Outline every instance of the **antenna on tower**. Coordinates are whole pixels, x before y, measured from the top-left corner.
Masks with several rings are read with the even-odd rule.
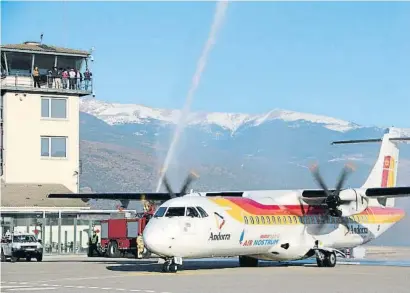
[[[42,44],[43,38],[43,33],[41,33],[40,40],[40,44]]]

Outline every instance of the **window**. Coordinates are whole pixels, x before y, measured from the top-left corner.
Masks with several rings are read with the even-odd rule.
[[[286,216],[283,216],[283,223],[286,224]]]
[[[46,118],[67,118],[67,99],[65,98],[48,98],[42,97],[41,102],[41,117]]]
[[[270,223],[270,217],[268,216],[266,216],[266,220],[269,225]]]
[[[85,59],[81,57],[67,56],[57,56],[57,68],[68,69],[75,69],[82,71],[84,68],[85,63],[84,61]]]
[[[244,216],[244,220],[245,224],[248,224],[248,220],[247,216]]]
[[[260,222],[259,218],[260,217],[256,216],[256,224],[259,224]]]
[[[208,215],[204,209],[198,206],[195,208],[197,208],[199,212],[202,217],[203,218],[208,217]]]
[[[251,224],[254,224],[254,220],[252,216],[250,216],[250,220]]]
[[[279,216],[278,215],[277,220],[278,224],[281,224],[281,217]]]
[[[275,216],[272,216],[272,223],[275,224],[276,224]]]
[[[292,223],[292,219],[291,216],[288,216],[288,219],[289,223]]]
[[[168,217],[181,217],[185,216],[185,207],[169,207],[165,216]]]
[[[198,211],[193,207],[188,207],[186,210],[186,216],[191,217],[195,217],[199,218],[200,217]]]
[[[47,75],[49,70],[51,70],[54,68],[55,62],[55,55],[45,54],[35,54],[34,57],[34,68],[37,67],[38,67],[40,75]]]
[[[295,223],[298,223],[297,218],[296,216],[293,216],[293,219]]]
[[[66,143],[67,137],[46,137],[42,136],[41,139],[41,156],[44,157],[58,157],[62,158],[67,157],[66,147]]]
[[[163,217],[167,208],[165,207],[160,207],[156,212],[154,215],[154,217]]]
[[[261,220],[262,224],[265,224],[265,220],[264,216],[261,216]]]
[[[37,242],[36,238],[34,236],[30,235],[18,235],[16,236],[17,235],[13,236],[13,242],[20,242],[18,243],[25,242]]]
[[[32,64],[32,60],[33,56],[32,54],[16,52],[5,52],[6,54],[7,63],[9,72],[7,73],[10,75],[27,76],[31,76]]]

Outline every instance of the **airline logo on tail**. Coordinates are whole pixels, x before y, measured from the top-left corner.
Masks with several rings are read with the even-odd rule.
[[[395,185],[395,169],[395,161],[393,157],[391,156],[385,156],[384,159],[382,177],[381,187],[394,187]]]

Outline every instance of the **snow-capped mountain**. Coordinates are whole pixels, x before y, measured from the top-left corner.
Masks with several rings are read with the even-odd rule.
[[[234,132],[243,126],[257,126],[273,120],[281,120],[287,122],[296,122],[300,121],[312,123],[321,124],[328,129],[340,132],[345,132],[351,130],[360,128],[359,125],[346,121],[330,117],[284,110],[275,109],[266,113],[255,115],[240,113],[221,113],[217,112],[209,113],[205,113],[197,112],[191,113],[185,118],[188,125],[215,125],[229,131]],[[153,108],[136,104],[126,104],[110,103],[88,98],[84,98],[80,100],[80,111],[93,115],[111,125],[133,123],[142,124],[152,120],[157,120],[161,122],[174,124],[178,123],[181,114],[181,110],[172,110]],[[291,127],[297,127],[296,124]]]

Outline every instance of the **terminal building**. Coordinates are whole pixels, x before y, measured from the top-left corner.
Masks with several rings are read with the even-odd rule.
[[[49,193],[78,193],[81,168],[79,153],[79,99],[84,96],[93,95],[92,51],[77,50],[52,46],[36,42],[26,42],[22,44],[1,45],[1,90],[0,113],[0,156],[1,236],[8,230],[35,233],[43,242],[45,253],[77,253],[86,251],[89,234],[98,221],[96,219],[109,216],[113,211],[103,210],[91,210],[87,203],[79,199],[67,199],[55,200],[46,198]]]

